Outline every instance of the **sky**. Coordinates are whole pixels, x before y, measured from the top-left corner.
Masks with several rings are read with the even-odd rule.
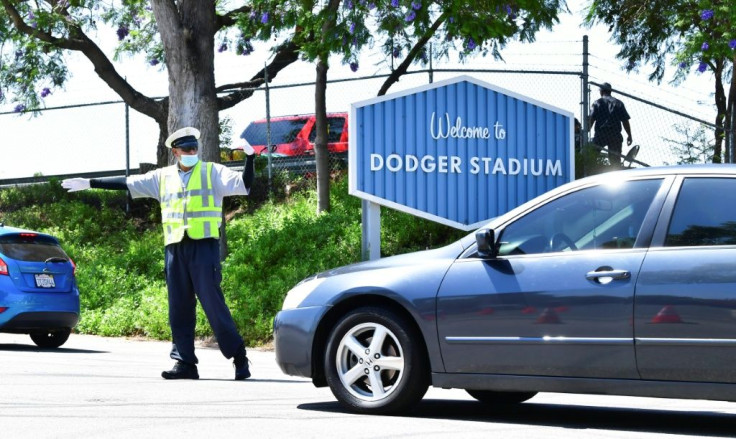
[[[139,164],[155,162],[158,129],[152,120],[131,110],[128,143],[126,138],[124,105],[113,104],[72,109],[46,110],[37,116],[0,114],[0,125],[5,138],[1,146],[0,179],[27,177],[37,174],[50,175],[125,169],[128,159],[130,168],[137,168]],[[479,57],[462,64],[454,60],[434,64],[435,69],[489,69],[581,71],[583,34],[589,37],[590,65],[590,81],[610,82],[614,88],[710,121],[714,118],[712,74],[692,74],[687,82],[677,87],[649,82],[646,74],[651,70],[645,66],[640,73],[627,74],[622,68],[623,63],[615,58],[618,48],[609,41],[610,36],[605,26],[583,27],[583,14],[587,0],[571,0],[567,3],[572,13],[560,15],[560,23],[550,31],[541,31],[533,44],[511,43],[501,51],[505,62]],[[482,75],[479,79],[572,112],[579,118],[581,113],[580,84],[578,77],[539,75],[498,74]],[[90,62],[78,54],[68,56],[73,76],[63,89],[55,89],[45,102],[47,108],[120,100],[94,72]],[[314,82],[314,65],[300,61],[283,70],[275,79],[269,101],[271,116],[313,113],[313,89],[307,86],[285,89],[277,86]],[[256,51],[248,57],[228,53],[216,54],[216,80],[218,85],[242,81],[251,77],[267,63],[270,56],[267,46],[256,43]],[[168,87],[166,75],[156,67],[149,66],[139,55],[115,63],[117,69],[137,90],[149,96],[166,96]],[[360,83],[340,82],[328,86],[328,111],[349,111],[351,103],[374,97],[383,79],[372,79]],[[252,120],[264,118],[267,112],[265,94],[261,91],[220,115],[232,119],[233,147],[240,144],[239,135]],[[331,58],[329,76],[330,80],[387,74],[390,70],[390,61],[381,54],[365,52],[360,60],[360,69],[354,73],[337,58]],[[632,125],[635,138],[642,138],[642,134],[661,136],[670,130],[671,122],[649,119],[641,114],[632,114]],[[424,85],[429,81],[427,73],[404,77],[390,89],[389,93]],[[101,47],[112,47],[116,42],[115,30],[102,29],[97,37],[102,40]],[[661,153],[644,149],[639,159],[659,160],[653,156]],[[13,112],[14,103],[0,104],[0,113]],[[436,73],[434,80],[446,79],[459,74]],[[590,96],[597,99],[597,91]]]

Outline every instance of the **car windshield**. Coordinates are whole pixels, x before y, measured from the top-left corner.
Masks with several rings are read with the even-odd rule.
[[[52,258],[61,258],[65,260],[69,259],[61,247],[51,238],[44,236],[29,233],[25,234],[0,236],[0,253],[12,259],[29,262],[42,262]]]
[[[293,142],[306,123],[303,119],[294,119],[292,120],[285,120],[271,121],[270,125],[271,129],[271,140],[270,144],[280,144]],[[267,125],[265,121],[252,122],[244,131],[240,138],[245,138],[248,143],[252,145],[267,145]]]

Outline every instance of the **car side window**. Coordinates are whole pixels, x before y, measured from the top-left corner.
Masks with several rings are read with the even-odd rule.
[[[686,178],[683,183],[677,198],[665,241],[665,246],[700,246],[723,245],[736,245],[736,179],[730,178]]]
[[[635,180],[584,188],[560,197],[545,204],[510,224],[501,233],[499,255],[530,254],[550,252],[633,247],[645,216],[662,182],[661,178],[649,180]]]
[[[344,117],[327,117],[328,133],[328,143],[339,142],[344,131],[345,119]],[[314,143],[316,139],[316,123],[312,129],[309,136],[309,142]]]

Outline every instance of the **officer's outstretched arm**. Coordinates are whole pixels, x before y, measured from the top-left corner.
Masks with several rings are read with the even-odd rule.
[[[79,178],[74,178],[62,180],[61,186],[71,192],[80,191],[92,188],[115,190],[127,190],[126,177],[109,177],[107,178],[97,178],[93,179]]]
[[[244,148],[244,152],[246,153],[244,164],[243,172],[242,176],[244,184],[249,192],[255,177],[255,161],[254,150],[247,142]]]

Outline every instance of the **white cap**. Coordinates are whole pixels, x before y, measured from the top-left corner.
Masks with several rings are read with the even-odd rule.
[[[200,135],[200,131],[195,128],[191,127],[186,127],[178,130],[173,133],[166,139],[165,144],[166,147],[169,148],[181,146],[184,144],[191,146],[191,144],[199,139]],[[181,140],[181,143],[177,142],[177,141]]]

